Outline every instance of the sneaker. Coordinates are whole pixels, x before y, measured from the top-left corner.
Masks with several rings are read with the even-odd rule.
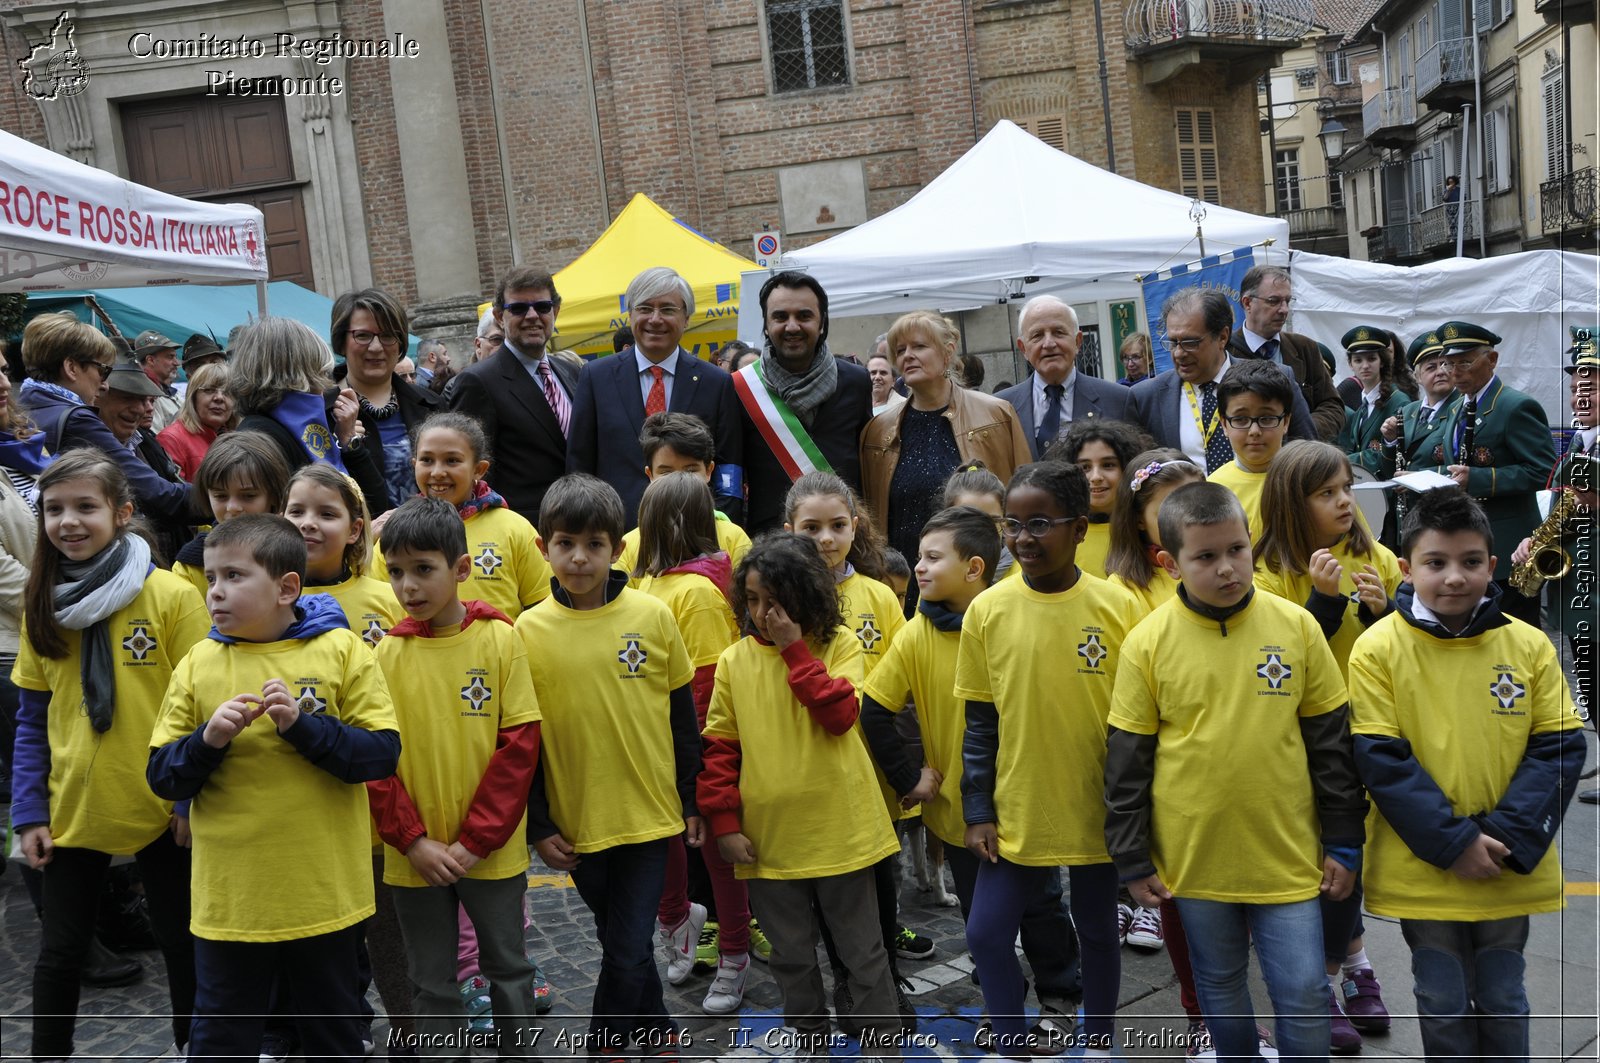
[[[539,968],[535,964],[533,989],[536,1014],[541,1016],[549,1013],[553,1008],[553,991],[548,981]]]
[[[682,1044],[680,1033],[676,1030],[670,1030],[664,1033],[652,1036],[649,1044],[641,1046],[640,1058],[654,1060],[658,1063],[679,1063]]]
[[[667,963],[667,981],[673,985],[680,985],[689,978],[694,966],[699,934],[707,921],[707,909],[702,905],[691,903],[687,915],[676,927],[665,927],[658,923],[658,936],[661,948]]]
[[[459,991],[469,1020],[469,1027],[472,1031],[485,1033],[492,1032],[494,1028],[488,980],[480,974],[470,977],[461,983]]]
[[[1258,1054],[1262,1059],[1271,1061],[1279,1059],[1279,1053],[1272,1040],[1269,1031],[1263,1026],[1257,1023],[1258,1049]]]
[[[273,1034],[265,1034],[262,1039],[259,1052],[259,1063],[286,1063],[295,1050],[287,1039]]]
[[[1129,932],[1134,920],[1134,909],[1128,904],[1119,903],[1117,907],[1118,911],[1118,940],[1119,946],[1126,945]]]
[[[1131,925],[1127,935],[1127,944],[1134,948],[1151,952],[1160,950],[1164,944],[1164,934],[1163,925],[1159,909],[1139,907],[1134,913]]]
[[[1348,973],[1341,986],[1343,996],[1342,1007],[1352,1025],[1362,1032],[1388,1032],[1392,1021],[1381,997],[1381,987],[1370,967]]]
[[[1328,993],[1328,1002],[1331,1029],[1330,1044],[1330,1052],[1337,1055],[1354,1054],[1360,1052],[1363,1042],[1360,1034],[1341,1010],[1337,996],[1330,986]]]
[[[895,937],[895,950],[898,955],[913,959],[926,959],[934,955],[935,947],[933,940],[904,927],[899,927]]]
[[[719,927],[717,922],[708,920],[700,931],[696,945],[693,973],[707,973],[716,969],[720,963],[719,940]]]
[[[751,919],[749,928],[750,936],[749,950],[752,959],[765,963],[770,962],[771,950],[771,943],[755,919]]]
[[[716,971],[702,1004],[703,1009],[707,1014],[722,1015],[735,1013],[743,1002],[749,966],[749,954],[741,956],[720,956]]]
[[[1203,1020],[1191,1020],[1185,1036],[1186,1047],[1184,1056],[1189,1060],[1215,1060],[1215,1049],[1208,1029]]]
[[[993,1022],[986,1018],[980,1024],[973,1037],[973,1045],[987,1052],[995,1050]]]
[[[1064,1054],[1074,1043],[1077,1031],[1077,1012],[1061,1009],[1047,1003],[1041,1003],[1038,1021],[1029,1030],[1029,1053],[1035,1056],[1052,1056]]]

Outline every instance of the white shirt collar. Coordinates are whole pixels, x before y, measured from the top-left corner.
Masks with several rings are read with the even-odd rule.
[[[1413,615],[1416,619],[1437,624],[1441,627],[1445,626],[1431,609],[1424,604],[1419,596],[1413,596],[1412,605]],[[1469,621],[1477,615],[1489,598],[1485,594],[1474,608]]]
[[[1245,326],[1241,326],[1241,330],[1244,336],[1247,346],[1252,353],[1257,353],[1265,343],[1269,342],[1269,338],[1260,336]]]
[[[1481,405],[1483,399],[1488,389],[1493,385],[1497,378],[1497,374],[1492,376],[1487,383],[1473,397],[1475,404]]]
[[[530,355],[520,349],[507,337],[503,342],[518,360],[531,369],[536,368],[546,355],[542,350],[538,355]]]
[[[1231,366],[1231,355],[1226,354],[1218,371],[1212,379],[1212,383],[1220,383],[1223,377]]]
[[[668,377],[673,376],[677,359],[678,349],[658,363],[651,362],[635,345],[634,350],[638,375],[646,375],[652,366],[659,366]]]
[[[1363,391],[1361,397],[1364,405],[1377,406],[1381,390],[1381,383],[1368,391]]]

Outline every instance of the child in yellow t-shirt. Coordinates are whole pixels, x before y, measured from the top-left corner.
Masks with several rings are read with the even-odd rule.
[[[270,439],[257,432],[232,432],[223,435],[213,443],[197,470],[192,489],[195,509],[202,514],[204,521],[215,526],[237,515],[281,512],[290,474],[279,449]],[[203,531],[178,550],[172,564],[172,572],[189,581],[204,600],[208,590],[203,568],[203,554],[207,533]]]
[[[198,980],[189,1050],[192,1058],[256,1056],[275,978],[286,983],[305,1056],[355,1058],[363,1051],[356,957],[360,923],[374,913],[366,782],[393,774],[401,746],[388,688],[370,650],[347,626],[339,605],[329,595],[300,596],[306,561],[305,541],[290,522],[277,515],[243,515],[216,527],[209,536],[204,558],[213,628],[174,671],[150,744],[148,779],[154,792],[168,799],[192,798],[193,872],[192,919]]]
[[[374,647],[403,615],[384,572],[370,572],[370,521],[362,492],[352,478],[327,464],[312,464],[299,469],[290,479],[283,514],[300,530],[308,548],[307,587],[315,592],[330,594],[344,610],[349,628]]]
[[[786,1023],[798,1032],[800,1053],[825,1053],[829,1014],[816,961],[819,920],[829,926],[845,970],[854,1010],[837,1018],[847,1034],[890,1032],[897,1006],[881,928],[873,865],[898,852],[898,844],[876,784],[870,758],[855,726],[862,669],[861,645],[845,628],[831,569],[810,541],[798,535],[774,532],[760,537],[737,570],[735,603],[750,634],[722,654],[704,734],[706,760],[698,790],[719,850],[748,884],[751,902],[772,945],[771,971],[783,994]]]
[[[739,637],[729,597],[733,566],[718,543],[712,495],[705,480],[691,471],[654,476],[643,494],[639,514],[639,588],[669,606],[695,670],[693,686],[698,725],[703,728],[712,693],[717,660]],[[712,910],[689,899],[689,856],[681,837],[669,841],[665,886],[657,914],[657,932],[671,985],[683,984],[694,970],[702,930],[709,930],[717,942],[717,971],[702,1004],[708,1015],[736,1012],[743,999],[750,958],[750,918],[747,892],[713,845],[699,847],[710,879]]]
[[[1164,500],[1159,515],[1162,563],[1181,585],[1177,596],[1142,621],[1124,644],[1109,722],[1105,773],[1106,843],[1134,899],[1146,908],[1176,897],[1207,1029],[1219,1057],[1251,1058],[1259,1051],[1246,970],[1252,940],[1274,1004],[1278,1050],[1285,1056],[1326,1057],[1330,1041],[1319,896],[1347,897],[1358,865],[1366,805],[1354,774],[1342,676],[1314,619],[1298,606],[1253,589],[1250,538],[1238,499],[1221,484],[1197,483],[1181,487]]]
[[[1206,480],[1204,469],[1192,462],[1182,451],[1169,448],[1158,448],[1136,455],[1125,471],[1123,488],[1119,493],[1110,524],[1112,544],[1106,567],[1109,581],[1132,593],[1140,602],[1146,615],[1176,595],[1177,583],[1157,561],[1161,548],[1157,516],[1161,504],[1177,487]]]
[[[1036,1049],[1056,1053],[1070,1047],[1074,1034],[1071,1015],[1048,1008],[1031,1036],[1022,1017],[1024,978],[1012,947],[1025,912],[1041,903],[1059,866],[1068,866],[1071,908],[1082,955],[1086,1052],[1109,1056],[1120,978],[1116,874],[1105,849],[1100,784],[1108,710],[1124,640],[1141,615],[1133,596],[1101,579],[1085,578],[1074,557],[1087,525],[1089,486],[1081,469],[1061,461],[1044,461],[1021,467],[1007,486],[1005,531],[1023,573],[976,598],[963,618],[953,693],[965,702],[962,793],[965,844],[979,862],[966,934],[994,1026],[995,1051],[1013,1056]]]
[[[534,527],[526,518],[512,511],[484,478],[490,466],[489,442],[479,422],[465,413],[434,413],[418,428],[415,439],[413,462],[417,486],[423,496],[440,498],[455,506],[466,527],[471,565],[468,582],[460,591],[465,598],[482,600],[513,620],[550,593],[550,569],[536,547]],[[381,550],[374,556],[373,569],[385,570]],[[373,532],[381,537],[383,517],[379,517]]]
[[[461,602],[457,590],[470,569],[464,526],[454,508],[439,499],[411,499],[389,514],[382,536],[390,582],[408,615],[376,649],[376,658],[390,684],[407,692],[396,704],[397,719],[408,744],[392,777],[367,785],[385,847],[383,879],[391,893],[417,995],[416,1028],[428,1044],[458,1043],[468,1022],[457,980],[458,904],[470,919],[497,1024],[506,1032],[532,1030],[536,1021],[535,972],[523,945],[523,907],[528,859],[524,836],[528,793],[538,757],[540,711],[523,645],[506,617],[480,601]]]
[[[646,462],[645,475],[650,480],[676,472],[692,473],[707,483],[709,489],[716,470],[715,456],[716,444],[709,428],[703,420],[691,414],[664,412],[646,417],[638,441]],[[715,532],[719,548],[728,554],[731,564],[736,566],[750,546],[750,539],[740,526],[719,509],[714,508]],[[630,585],[637,586],[641,573],[639,553],[640,529],[636,528],[623,535],[623,550],[616,567],[629,575]]]
[[[152,794],[144,779],[147,747],[169,676],[208,628],[202,603],[188,582],[152,565],[148,542],[129,530],[135,508],[125,476],[116,464],[97,450],[81,448],[57,457],[37,482],[42,527],[25,596],[25,616],[12,680],[20,690],[10,819],[29,865],[44,872],[43,944],[34,969],[32,1054],[43,1059],[71,1057],[78,999],[104,878],[114,856],[134,856],[143,878],[152,924],[166,960],[174,1039],[180,1049],[187,1043],[195,989],[194,952],[188,927],[190,854],[173,835],[187,836],[187,821],[173,817],[171,805]]]
[[[1241,501],[1252,536],[1260,536],[1262,489],[1269,469],[1284,443],[1289,427],[1289,413],[1293,409],[1295,381],[1277,365],[1269,361],[1251,359],[1234,361],[1217,387],[1217,403],[1222,426],[1235,457],[1211,473],[1208,479],[1228,487]]]
[[[1048,448],[1045,458],[1077,465],[1084,473],[1089,485],[1090,507],[1086,534],[1077,551],[1077,565],[1087,574],[1101,579],[1109,575],[1107,563],[1111,547],[1111,520],[1127,469],[1139,454],[1153,446],[1153,440],[1139,426],[1116,420],[1088,419],[1072,423],[1063,437]]]
[[[946,507],[970,506],[991,517],[998,532],[1003,525],[1005,484],[979,460],[974,460],[957,469],[947,480],[945,486],[944,503]],[[1000,556],[992,574],[992,583],[1019,573],[1009,549],[1002,539]]]
[[[1393,609],[1357,639],[1350,658],[1350,693],[1356,764],[1378,812],[1366,853],[1367,904],[1372,913],[1399,918],[1403,936],[1415,955],[1415,989],[1424,1052],[1428,1059],[1527,1057],[1530,1015],[1521,959],[1531,914],[1564,908],[1564,875],[1553,843],[1585,762],[1584,729],[1550,640],[1543,632],[1500,612],[1490,525],[1479,505],[1456,488],[1425,492],[1409,512],[1401,535],[1406,578]]]
[[[574,472],[553,483],[541,503],[539,544],[560,586],[552,595],[519,617],[515,628],[526,646],[543,717],[541,761],[530,795],[528,836],[548,867],[571,874],[580,895],[596,916],[602,955],[588,1032],[590,1050],[610,1056],[635,1051],[651,1055],[677,1052],[678,1029],[667,1013],[654,955],[652,931],[665,880],[669,840],[681,834],[692,848],[704,839],[694,793],[700,746],[692,691],[693,667],[670,608],[654,596],[628,588],[625,574],[611,571],[620,551],[624,522],[622,501],[613,487],[592,476]]]

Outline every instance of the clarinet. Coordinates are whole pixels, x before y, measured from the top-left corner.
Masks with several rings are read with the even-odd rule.
[[[1477,404],[1475,396],[1468,395],[1463,399],[1463,421],[1464,425],[1458,453],[1458,463],[1465,466],[1471,466],[1473,462],[1472,454],[1475,431]]]

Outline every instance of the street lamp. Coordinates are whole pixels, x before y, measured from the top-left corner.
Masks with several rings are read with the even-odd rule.
[[[1317,136],[1322,144],[1326,159],[1330,164],[1335,162],[1342,156],[1344,149],[1344,137],[1348,129],[1330,113],[1325,119]]]

